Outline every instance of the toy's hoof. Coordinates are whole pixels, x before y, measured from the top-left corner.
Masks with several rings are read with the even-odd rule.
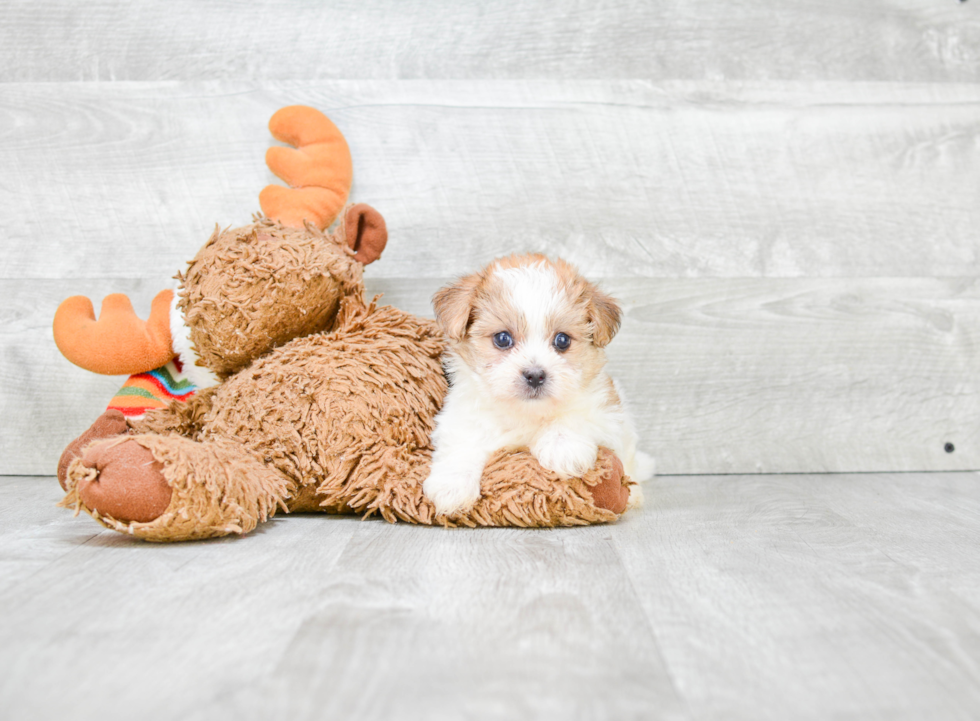
[[[66,481],[68,468],[72,461],[81,455],[84,448],[91,443],[96,440],[112,437],[127,433],[128,429],[124,414],[118,410],[113,409],[106,411],[84,432],[67,446],[60,458],[57,470],[57,477],[63,490],[67,490]]]
[[[171,502],[172,490],[162,473],[163,465],[155,460],[151,452],[132,439],[117,443],[101,443],[88,448],[83,454],[81,460],[82,465],[97,471],[95,478],[78,480],[78,496],[87,508],[123,522],[151,522],[165,512]]]
[[[624,473],[624,466],[617,457],[612,456],[612,468],[599,484],[590,488],[595,506],[608,510],[616,514],[622,514],[626,509],[630,495],[630,488],[621,484]]]

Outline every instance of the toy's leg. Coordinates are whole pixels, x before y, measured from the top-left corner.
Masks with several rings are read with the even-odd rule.
[[[606,448],[600,448],[595,465],[579,478],[561,479],[555,473],[545,470],[529,451],[501,452],[492,457],[485,468],[481,482],[482,493],[478,502],[469,512],[448,518],[449,525],[486,526],[514,526],[537,527],[583,525],[613,521],[626,509],[632,484],[624,474],[623,465],[614,453]]]
[[[97,442],[87,447],[80,458],[70,464],[67,474],[67,494],[61,505],[87,511],[105,526],[146,540],[159,541],[187,540],[246,533],[273,514],[288,492],[288,482],[285,477],[233,441],[218,438],[199,443],[179,436],[134,435],[124,438]]]
[[[83,433],[68,445],[62,454],[58,464],[57,476],[62,488],[66,490],[66,480],[68,468],[72,461],[79,457],[86,446],[97,440],[109,438],[128,433],[127,423],[124,415],[119,410],[107,410]]]
[[[439,517],[433,502],[423,494],[423,481],[429,476],[430,460],[425,452],[417,449],[390,448],[361,458],[356,484],[348,483],[349,473],[342,470],[331,474],[318,491],[335,503],[343,500],[357,513],[379,512],[389,523],[398,520],[426,524],[440,523],[450,526],[511,526],[536,527],[586,525],[614,521],[625,510],[632,491],[636,488],[624,474],[624,466],[610,449],[600,448],[595,465],[580,478],[562,480],[555,473],[545,470],[529,452],[498,452],[486,463],[481,480],[481,496],[469,511]]]

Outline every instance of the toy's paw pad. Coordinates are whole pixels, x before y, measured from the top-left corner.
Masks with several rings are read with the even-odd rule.
[[[612,466],[597,485],[590,488],[596,507],[605,509],[617,514],[623,513],[631,504],[634,492],[639,491],[636,485],[628,487],[621,484],[624,473],[623,465],[617,457],[612,456]]]
[[[560,428],[552,428],[540,436],[530,449],[532,454],[542,467],[555,473],[564,479],[582,476],[595,465],[598,451],[597,444],[581,436]]]
[[[128,427],[124,416],[120,410],[111,409],[106,411],[83,433],[66,447],[59,460],[57,471],[57,476],[63,490],[67,490],[66,483],[68,468],[72,461],[79,457],[85,447],[97,440],[114,437],[128,432]]]
[[[448,469],[441,469],[435,468],[423,483],[423,493],[433,504],[437,515],[447,515],[468,510],[473,506],[480,497],[480,476],[458,472]]]
[[[171,501],[172,490],[162,473],[163,465],[155,460],[151,452],[132,439],[119,442],[107,441],[89,446],[81,456],[80,463],[83,467],[96,471],[78,479],[78,496],[87,508],[123,522],[151,522],[167,510]]]

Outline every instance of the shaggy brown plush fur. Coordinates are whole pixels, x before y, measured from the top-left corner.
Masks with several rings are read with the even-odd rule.
[[[299,338],[269,354],[228,380],[211,397],[209,407],[194,437],[202,441],[217,437],[233,437],[288,479],[294,493],[313,480],[323,507],[338,509],[348,506],[358,512],[371,503],[371,496],[381,493],[380,475],[397,477],[428,459],[428,438],[446,388],[439,360],[443,344],[435,324],[392,307],[376,308],[355,296],[345,300],[333,332]],[[152,425],[159,414],[149,414],[147,419]]]
[[[341,298],[355,294],[361,287],[362,268],[344,242],[345,236],[326,234],[309,225],[304,229],[286,227],[265,218],[256,218],[251,225],[214,233],[179,279],[181,283],[178,304],[191,331],[191,339],[202,362],[220,377],[227,377],[276,346],[294,338],[327,329],[336,315]]]
[[[431,509],[417,510],[430,455],[429,436],[446,388],[439,359],[444,345],[434,322],[413,316],[395,308],[366,305],[358,294],[345,299],[332,332],[298,338],[259,359],[199,400],[164,411],[155,411],[131,424],[135,439],[153,452],[175,492],[169,511],[152,523],[126,523],[126,532],[148,540],[185,540],[248,530],[239,512],[229,516],[218,507],[206,514],[198,508],[223,495],[210,492],[224,484],[223,469],[262,488],[283,490],[275,496],[285,509],[345,512],[380,511],[385,518],[431,522]],[[229,510],[242,506],[259,510],[263,521],[272,506],[264,493],[259,508],[251,497],[238,498],[249,483],[239,483],[224,494],[237,500]],[[194,496],[185,476],[194,476],[206,490]],[[178,509],[188,503],[196,504],[191,525]],[[80,465],[70,467],[69,475],[82,476],[92,472]],[[95,516],[120,531],[119,520]],[[81,505],[76,494],[69,493],[68,504]],[[416,496],[414,507],[407,504],[410,496]]]

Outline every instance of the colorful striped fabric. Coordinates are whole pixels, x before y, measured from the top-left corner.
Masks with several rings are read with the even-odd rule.
[[[126,382],[111,401],[107,409],[118,409],[128,418],[140,418],[149,410],[166,407],[172,400],[185,401],[198,389],[182,372],[182,365],[176,357],[165,365],[149,372],[132,375]]]

